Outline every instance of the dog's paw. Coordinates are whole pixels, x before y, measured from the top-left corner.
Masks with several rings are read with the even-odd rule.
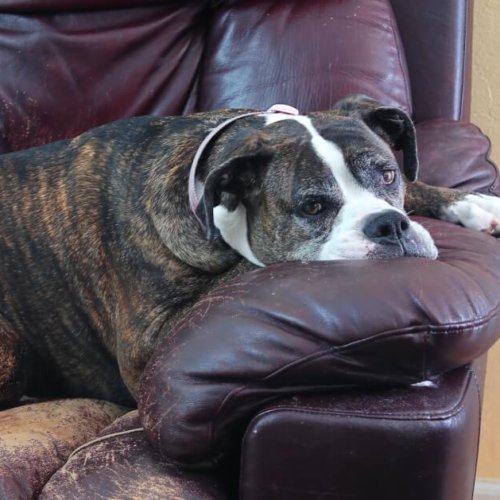
[[[443,208],[442,219],[455,223],[463,225],[465,227],[477,230],[499,237],[500,235],[500,197],[481,194],[468,194],[459,200],[453,202],[449,205]]]

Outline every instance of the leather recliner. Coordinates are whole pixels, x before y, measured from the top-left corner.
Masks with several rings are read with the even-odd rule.
[[[366,499],[466,500],[472,497],[478,446],[485,354],[499,335],[500,255],[494,238],[446,223],[421,219],[439,245],[439,260],[402,259],[395,261],[287,263],[256,270],[218,288],[199,303],[156,351],[143,376],[137,410],[131,411],[106,402],[64,399],[41,402],[27,399],[0,413],[0,498],[119,498]],[[499,193],[497,168],[488,160],[490,142],[470,121],[471,0],[339,0],[137,1],[11,0],[3,4],[0,19],[0,105],[2,154],[72,136],[99,124],[136,114],[181,114],[224,107],[265,109],[278,101],[294,105],[304,112],[327,108],[349,93],[363,93],[410,111],[415,119],[420,153],[420,179],[427,183],[495,194]]]

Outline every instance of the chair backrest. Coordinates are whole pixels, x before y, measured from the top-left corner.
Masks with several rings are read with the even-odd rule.
[[[8,0],[0,21],[0,152],[7,152],[74,136],[91,127],[127,116],[146,114],[180,114],[223,107],[264,108],[275,102],[288,102],[305,111],[327,108],[346,94],[361,92],[413,111],[417,120],[439,117],[457,119],[468,118],[470,61],[469,39],[470,0],[345,0],[322,0],[313,2],[276,0],[231,0],[181,2],[160,0],[116,0],[105,2],[98,0]]]
[[[473,0],[390,0],[395,14],[405,51],[411,81],[414,117],[418,121],[439,118],[458,120],[470,120],[471,80],[472,26]]]

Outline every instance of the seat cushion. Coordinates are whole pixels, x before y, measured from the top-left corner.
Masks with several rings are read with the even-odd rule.
[[[40,496],[40,500],[59,500],[91,498],[122,499],[140,499],[199,500],[221,500],[229,497],[220,488],[217,478],[207,474],[183,471],[173,465],[166,463],[148,441],[141,427],[136,410],[120,418],[101,432],[99,437],[74,451],[67,463],[54,474],[44,488]]]
[[[73,449],[93,438],[104,428],[125,412],[125,408],[107,402],[87,399],[68,399],[46,402],[32,403],[9,409],[0,412],[0,499],[16,499],[35,498],[45,483],[56,470],[63,465]]]

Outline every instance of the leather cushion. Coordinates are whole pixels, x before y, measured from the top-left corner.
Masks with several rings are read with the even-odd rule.
[[[133,411],[120,418],[101,432],[100,437],[76,450],[65,465],[54,474],[44,488],[38,499],[57,500],[65,500],[69,498],[149,499],[220,500],[228,497],[220,489],[217,479],[207,474],[185,472],[170,464],[166,463],[152,447],[141,429],[137,411]]]
[[[327,109],[344,96],[354,93],[365,93],[388,104],[411,110],[411,101],[406,64],[396,24],[388,0],[358,0],[354,2],[260,0],[249,2],[238,2],[233,8],[222,8],[214,12],[207,38],[207,48],[200,76],[199,98],[197,106],[199,110],[233,107],[264,109],[277,102],[282,102],[296,106],[303,112]]]
[[[216,463],[252,413],[270,398],[297,392],[338,389],[352,386],[409,384],[430,378],[471,361],[486,351],[496,340],[500,331],[500,255],[498,243],[494,238],[440,221],[420,219],[433,235],[440,251],[439,260],[403,259],[388,261],[342,261],[284,264],[257,270],[219,288],[195,305],[190,315],[159,347],[144,372],[139,395],[139,405],[142,421],[151,441],[171,460],[188,465],[211,466]]]
[[[84,399],[69,399],[27,404],[0,412],[0,499],[35,498],[45,483],[57,469],[63,465],[73,449],[93,438],[104,428],[124,413],[125,409],[108,402]]]
[[[419,123],[416,127],[420,166],[419,180],[432,185],[448,187],[500,195],[500,186],[498,169],[489,159],[491,144],[489,140],[475,125],[465,122],[442,120],[431,120]]]
[[[47,2],[42,0],[32,5],[28,14],[24,13],[26,2],[11,2],[10,12],[0,16],[0,65],[2,72],[0,83],[0,153],[26,148],[74,136],[97,125],[128,116],[147,114],[181,114],[190,109],[190,100],[203,50],[202,38],[205,30],[201,21],[207,7],[203,2],[191,2],[186,6],[167,4],[143,6],[130,6],[131,2],[113,2],[107,9],[79,10],[69,7],[70,1]]]

